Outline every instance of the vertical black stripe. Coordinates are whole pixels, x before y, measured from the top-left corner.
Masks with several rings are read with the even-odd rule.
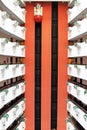
[[[51,86],[52,84],[51,89],[51,129],[56,128],[57,128],[57,93],[58,79],[58,70],[57,72],[58,68],[58,4],[57,2],[53,2],[52,5],[52,71],[51,69],[52,73],[52,75]]]
[[[35,23],[35,130],[41,130],[41,23]]]

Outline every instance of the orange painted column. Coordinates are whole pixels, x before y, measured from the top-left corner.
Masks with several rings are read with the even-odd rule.
[[[42,63],[41,63],[42,65],[41,68],[42,66],[41,70],[42,68],[41,74],[42,78],[41,76],[41,130],[50,130],[51,116],[51,3],[44,3],[43,6],[43,13],[42,28]]]
[[[57,123],[57,130],[66,130],[66,121],[65,123],[67,113],[66,112],[66,103],[67,93],[66,91],[67,87],[66,89],[67,75],[67,66],[66,68],[67,62],[67,45],[68,41],[67,36],[67,30],[68,24],[67,15],[67,11],[68,7],[66,3],[59,3],[58,6],[58,113],[57,118],[58,116]]]
[[[26,110],[25,115],[27,119],[26,126],[26,130],[34,130],[34,125],[35,127],[34,122],[34,101],[35,103],[34,99],[34,95],[35,87],[34,89],[35,83],[35,71],[34,73],[35,69],[35,29],[34,14],[34,8],[33,4],[31,4],[27,3],[26,6],[27,13],[26,18],[26,29],[27,27],[26,34],[26,38],[25,42],[26,46],[26,56],[25,60],[26,64],[26,73],[25,77],[26,81],[26,91],[25,95],[27,100],[26,101]]]

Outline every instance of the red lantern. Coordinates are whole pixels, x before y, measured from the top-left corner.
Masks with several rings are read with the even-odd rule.
[[[35,22],[41,22],[42,21],[43,9],[42,5],[39,3],[37,3],[34,7],[34,18]]]

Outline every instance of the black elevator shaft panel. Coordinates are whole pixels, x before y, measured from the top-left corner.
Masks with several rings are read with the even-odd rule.
[[[41,23],[35,23],[35,130],[41,130]]]
[[[52,73],[51,80],[51,129],[57,128],[57,93],[58,79],[58,4],[57,2],[53,2],[52,5],[52,62],[51,75]]]

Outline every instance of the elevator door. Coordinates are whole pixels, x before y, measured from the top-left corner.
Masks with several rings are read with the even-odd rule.
[[[35,23],[35,130],[41,130],[41,23]]]
[[[57,2],[53,2],[52,5],[52,61],[51,76],[52,74],[51,79],[51,129],[56,129],[57,127],[57,92],[58,80],[57,82],[58,76],[58,72],[57,74],[58,70],[57,72],[58,68],[58,4]]]

